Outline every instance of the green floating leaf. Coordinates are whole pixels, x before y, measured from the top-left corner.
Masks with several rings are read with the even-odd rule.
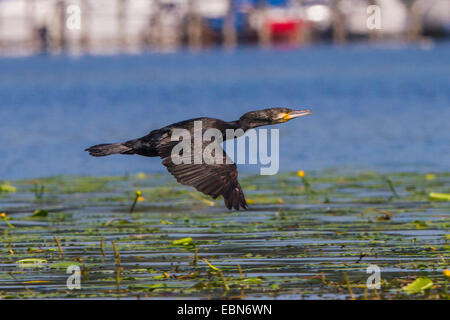
[[[431,192],[429,195],[430,199],[434,200],[445,201],[450,201],[450,194],[446,193],[441,193]]]
[[[152,291],[165,288],[165,284],[159,283],[157,284],[141,284],[133,285],[129,286],[130,289],[134,289],[148,291]]]
[[[188,238],[177,239],[179,240],[175,240],[171,243],[174,245],[191,246],[195,245],[194,244],[194,242],[192,238],[190,237],[186,237]]]
[[[114,218],[116,219],[112,219],[104,223],[103,224],[104,227],[111,225],[127,225],[133,223],[125,219],[120,219]]]
[[[4,222],[8,225],[8,227],[12,228],[13,229],[16,227],[7,221],[11,218],[7,217],[3,217]]]
[[[245,283],[258,285],[262,283],[262,279],[258,278],[248,278],[241,280]]]
[[[54,252],[58,250],[54,248],[47,248],[43,249],[39,248],[30,247],[27,249],[27,253],[44,252]]]
[[[415,280],[415,281],[408,285],[402,288],[408,294],[412,294],[416,293],[421,292],[432,287],[433,283],[428,277],[420,277]]]
[[[39,210],[35,210],[33,214],[32,213],[32,217],[47,217],[48,215],[48,211],[46,210],[41,209]]]
[[[0,187],[0,192],[17,192],[17,188],[13,186],[12,186],[9,184],[1,184]]]
[[[427,222],[418,220],[414,220],[413,222],[416,226],[417,229],[424,229],[428,227],[428,226]]]
[[[277,283],[273,283],[275,284],[270,285],[270,288],[273,290],[279,290],[280,288],[280,287]]]
[[[22,259],[15,262],[21,267],[26,268],[39,267],[43,267],[43,265],[47,263],[47,260],[43,259],[33,258],[30,258],[26,259]]]
[[[76,266],[80,266],[80,264],[76,262],[70,261],[62,261],[64,262],[60,262],[49,265],[50,268],[61,269],[66,269],[71,266],[75,265]]]

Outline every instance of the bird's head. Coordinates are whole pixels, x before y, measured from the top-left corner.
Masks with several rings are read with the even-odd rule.
[[[307,109],[301,110],[296,110],[288,108],[269,108],[265,109],[256,111],[252,111],[245,114],[240,118],[241,125],[247,128],[253,128],[266,125],[271,125],[281,123],[283,123],[292,119],[307,115],[311,115],[312,114],[311,110]]]

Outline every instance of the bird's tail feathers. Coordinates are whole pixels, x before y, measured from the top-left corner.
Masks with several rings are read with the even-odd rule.
[[[98,157],[106,156],[114,154],[132,154],[134,153],[133,148],[127,146],[121,143],[116,143],[112,144],[101,144],[93,146],[89,148],[85,149],[85,151],[88,151],[91,156]]]

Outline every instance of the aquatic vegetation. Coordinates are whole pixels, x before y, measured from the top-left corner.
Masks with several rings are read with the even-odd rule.
[[[175,240],[171,243],[174,245],[191,246],[195,246],[195,244],[191,237],[186,237],[188,238],[177,239],[179,240]]]
[[[302,180],[305,190],[306,193],[309,194],[311,193],[311,185],[308,178],[306,176],[305,172],[303,170],[299,170],[297,173],[297,174]]]
[[[448,193],[441,193],[431,192],[429,195],[430,199],[435,200],[446,201],[450,201],[450,194]]]
[[[399,197],[394,186],[393,182],[391,177],[387,177],[386,180],[390,189],[392,193],[395,198],[399,198]]]
[[[2,212],[1,214],[0,212],[0,218],[5,222],[7,226],[13,229],[16,227],[13,225],[9,222],[8,223],[9,217],[7,217],[6,213]]]
[[[32,215],[31,217],[34,218],[44,218],[48,216],[48,212],[47,210],[39,209],[40,210],[35,210]]]
[[[133,201],[133,203],[130,209],[130,213],[134,213],[133,212],[137,203],[145,200],[146,199],[142,196],[142,192],[139,190],[138,189],[135,193],[135,197]]]
[[[22,259],[15,262],[22,268],[34,268],[38,267],[40,268],[45,266],[43,265],[47,263],[47,260],[43,259],[31,258],[27,258],[29,259]]]
[[[28,181],[13,181],[17,192],[1,194],[0,206],[4,212],[0,219],[0,298],[76,298],[127,297],[132,298],[185,297],[234,299],[245,298],[430,299],[448,299],[447,286],[449,276],[448,263],[450,256],[450,202],[430,198],[430,193],[447,194],[450,186],[450,173],[440,173],[430,180],[422,173],[389,173],[397,198],[384,176],[373,172],[343,174],[338,170],[304,173],[312,190],[309,194],[298,172],[280,174],[276,176],[243,176],[241,183],[246,190],[250,211],[226,211],[220,200],[216,203],[187,187],[175,184],[168,175],[147,175],[147,179],[132,175],[117,177],[52,177],[39,180],[46,185],[45,197],[37,202]],[[81,289],[67,290],[67,270],[72,265],[81,269]],[[368,269],[371,265],[379,266],[381,280],[380,289],[367,289]],[[135,206],[130,215],[130,206],[133,202]]]
[[[422,292],[427,289],[431,288],[433,286],[433,282],[427,277],[421,277],[419,278],[418,278],[413,282],[406,286],[402,288],[405,291],[409,294],[413,294],[415,293]]]
[[[3,192],[17,192],[17,188],[8,183],[2,183],[4,184],[0,184],[0,193]]]

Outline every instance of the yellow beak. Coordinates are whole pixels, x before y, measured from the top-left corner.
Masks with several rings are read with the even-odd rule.
[[[280,118],[283,122],[296,118],[307,115],[311,115],[312,114],[311,110],[307,109],[305,110],[295,110],[288,113],[285,113],[281,114]]]

